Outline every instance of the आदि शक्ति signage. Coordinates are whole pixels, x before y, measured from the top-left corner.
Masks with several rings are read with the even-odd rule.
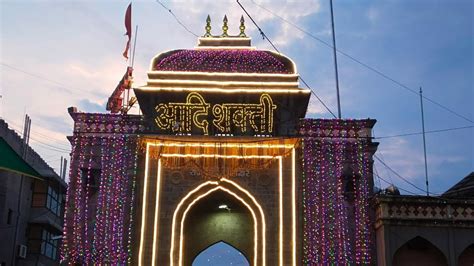
[[[179,102],[161,103],[155,106],[154,122],[158,128],[184,134],[194,132],[193,129],[197,129],[205,135],[209,135],[209,127],[213,127],[215,132],[222,134],[245,133],[252,132],[256,134],[272,134],[274,127],[273,123],[274,117],[274,112],[277,108],[270,95],[265,93],[260,95],[259,102],[255,103],[226,103],[212,104],[207,102],[202,95],[196,92],[192,92],[187,95],[185,102]]]

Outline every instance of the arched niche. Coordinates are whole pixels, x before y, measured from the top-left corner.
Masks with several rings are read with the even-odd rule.
[[[474,263],[474,244],[472,244],[466,248],[460,255],[458,259],[458,265],[461,266],[472,266]]]
[[[223,241],[220,241],[211,245],[201,252],[195,257],[193,261],[192,266],[223,266],[227,265],[240,266],[248,266],[250,265],[249,261],[242,252],[231,245]]]
[[[417,266],[421,265],[442,266],[447,266],[448,264],[446,258],[442,252],[435,246],[427,240],[419,236],[417,236],[404,244],[396,251],[393,257],[393,266]]]
[[[243,255],[248,258],[252,256],[254,244],[254,222],[249,209],[233,196],[222,190],[216,190],[194,204],[187,214],[184,224],[184,252],[185,256],[184,265],[190,265],[188,259],[194,258],[204,250],[215,243],[223,242],[222,240],[235,249],[240,250]]]
[[[233,245],[241,251],[253,265],[265,265],[266,257],[265,251],[266,249],[265,218],[262,207],[251,194],[239,185],[231,180],[223,178],[218,181],[210,181],[203,183],[192,190],[179,202],[173,216],[171,236],[170,265],[175,266],[179,266],[190,265],[196,255],[208,246],[216,242],[223,240]],[[246,222],[244,227],[237,230],[244,232],[249,224],[252,228],[250,234],[246,233],[245,240],[237,243],[232,234],[238,233],[235,230],[224,236],[209,238],[203,235],[203,231],[197,229],[203,227],[212,228],[207,225],[198,224],[205,221],[206,214],[199,214],[199,210],[204,213],[211,213],[217,211],[209,206],[215,205],[220,211],[229,212],[225,207],[219,208],[221,200],[228,200],[229,204],[227,207],[231,210],[242,212],[241,220],[247,219],[250,212],[251,220]],[[203,242],[199,244],[193,245],[199,241],[193,238],[202,238]],[[251,250],[249,252],[248,243],[251,243]]]

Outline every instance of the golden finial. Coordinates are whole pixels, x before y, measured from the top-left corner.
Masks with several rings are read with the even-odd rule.
[[[240,28],[239,26],[240,32],[239,37],[246,37],[245,30],[245,23],[243,15],[242,14],[240,21]]]
[[[226,15],[225,15],[223,20],[223,24],[222,29],[223,30],[222,37],[228,37],[228,26],[227,24],[228,20]]]
[[[210,15],[208,15],[206,20],[206,24],[205,28],[206,32],[204,35],[204,37],[211,37],[211,20]]]

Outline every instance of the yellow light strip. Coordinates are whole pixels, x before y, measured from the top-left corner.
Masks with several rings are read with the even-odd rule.
[[[195,46],[194,49],[197,50],[235,50],[256,50],[256,47],[254,46]]]
[[[152,266],[154,266],[156,262],[157,244],[158,238],[157,233],[158,235],[158,229],[159,209],[159,202],[160,192],[161,172],[161,159],[159,159],[158,162],[157,180],[156,191],[155,209],[154,222],[153,244],[152,257]]]
[[[282,159],[280,155],[279,160],[279,191],[280,189],[279,198],[279,262],[280,266],[284,265],[283,264],[283,197],[282,193],[283,189],[283,185],[282,174],[283,176],[282,169]]]
[[[234,159],[256,159],[260,158],[265,159],[276,159],[281,156],[260,155],[230,155],[210,154],[162,154],[159,156],[164,157],[172,157],[189,158],[187,157],[194,158],[215,158]]]
[[[293,93],[308,94],[312,92],[307,89],[296,88],[292,89],[279,89],[275,88],[271,89],[253,89],[231,88],[224,89],[222,88],[196,88],[174,87],[161,87],[145,86],[134,88],[135,89],[145,91],[169,91],[186,92],[190,91],[195,92],[208,92],[231,93],[266,93],[270,94],[275,93]]]
[[[208,72],[186,71],[167,71],[157,70],[153,70],[151,71],[147,71],[147,75],[159,74],[183,76],[191,75],[206,76],[212,77],[215,76],[228,77],[226,76],[245,77],[272,77],[295,78],[300,77],[298,76],[300,75],[291,73],[291,74],[268,73],[256,73],[258,72],[250,73],[246,73],[224,72]]]
[[[262,250],[263,256],[262,261],[263,261],[262,265],[265,266],[266,264],[266,223],[264,214],[263,209],[253,195],[236,183],[231,180],[224,178],[220,180],[231,184],[236,187],[241,191],[245,193],[249,198],[251,198],[254,203],[258,208],[262,219],[262,230],[263,252]]]
[[[288,87],[297,87],[299,84],[299,82],[268,82],[246,81],[222,81],[200,80],[185,80],[179,79],[181,80],[173,79],[151,79],[147,80],[147,84],[159,85],[164,84],[165,86],[170,84],[189,85],[211,85],[230,86],[234,85],[235,86],[249,87],[258,86],[264,86],[269,87],[273,86]]]
[[[292,152],[292,203],[292,259],[293,257],[292,264],[294,266],[296,266],[296,215],[296,183],[295,185],[296,179],[295,171],[296,167],[296,157],[295,150],[293,147]]]
[[[223,187],[219,186],[212,189],[200,195],[190,203],[183,213],[183,217],[181,221],[180,236],[179,259],[179,266],[183,265],[182,258],[183,260],[183,244],[184,224],[186,216],[188,212],[194,204],[202,198],[205,197],[215,191],[220,189],[230,194],[236,198],[244,204],[250,211],[254,220],[254,266],[259,265],[257,264],[258,258],[258,222],[255,213],[251,207],[240,197],[233,192]]]
[[[148,156],[150,144],[148,143],[147,142],[146,148],[145,169],[145,174],[144,179],[142,207],[141,228],[140,236],[139,253],[139,266],[143,265],[142,264],[143,247],[144,243],[144,237],[146,222],[145,220],[146,208],[147,191],[148,185],[148,170],[149,156]]]
[[[295,146],[292,144],[245,144],[225,143],[218,143],[220,144],[212,143],[189,143],[175,142],[171,143],[167,142],[163,142],[157,143],[150,142],[148,143],[152,146],[177,147],[215,147],[222,148],[220,147],[227,148],[281,148],[292,148]]]
[[[174,263],[173,256],[175,244],[174,242],[175,236],[175,231],[174,229],[176,225],[176,216],[179,210],[183,204],[191,195],[195,193],[203,187],[209,185],[218,185],[218,182],[212,181],[208,181],[196,187],[196,188],[192,190],[179,202],[173,215],[172,225],[171,238],[170,262],[170,265],[173,266]]]

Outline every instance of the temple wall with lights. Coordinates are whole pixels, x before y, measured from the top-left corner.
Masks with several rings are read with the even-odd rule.
[[[205,34],[194,49],[173,50],[159,54],[151,60],[147,83],[134,89],[143,115],[81,113],[75,108],[68,109],[75,123],[73,134],[69,139],[72,145],[69,191],[67,197],[65,220],[65,235],[61,253],[64,264],[190,265],[199,252],[218,241],[224,241],[241,251],[251,265],[314,265],[334,263],[344,265],[373,263],[373,216],[367,204],[372,192],[372,157],[377,145],[371,142],[371,130],[376,120],[340,120],[304,119],[311,91],[299,87],[297,67],[291,59],[275,52],[255,49],[246,34],[242,19],[238,36],[229,36],[226,19],[221,35],[213,36],[209,19]],[[236,222],[223,218],[220,230],[211,227],[210,221],[227,214]]]

